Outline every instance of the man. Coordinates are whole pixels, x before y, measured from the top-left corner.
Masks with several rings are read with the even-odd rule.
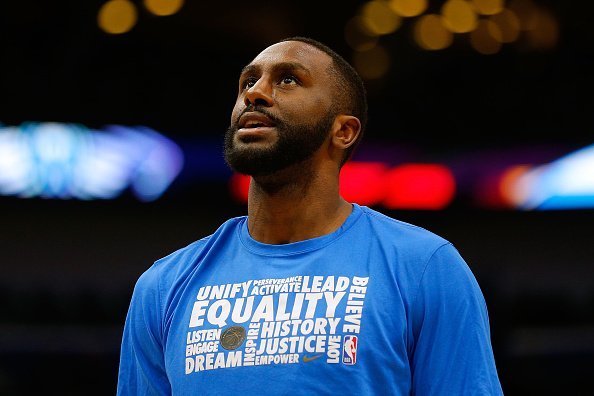
[[[216,232],[156,262],[137,281],[126,323],[122,345],[118,390],[119,395],[299,394],[492,395],[501,393],[490,341],[488,318],[484,299],[473,275],[451,243],[421,228],[397,221],[368,208],[348,203],[339,196],[338,173],[363,133],[367,109],[364,86],[354,70],[338,54],[312,39],[296,37],[273,44],[258,55],[241,73],[238,96],[225,139],[225,159],[234,170],[253,176],[249,192],[248,216],[228,220]]]

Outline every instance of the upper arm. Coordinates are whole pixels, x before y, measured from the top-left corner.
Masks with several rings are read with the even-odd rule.
[[[488,314],[483,295],[475,278],[467,265],[454,247],[448,243],[437,249],[427,264],[413,304],[412,319],[414,346],[411,362],[413,393],[419,395],[432,394],[460,394],[495,395],[502,394],[497,374],[491,345]]]
[[[137,280],[126,319],[122,341],[118,379],[117,395],[166,395],[171,394],[171,388],[166,374],[162,340],[162,310],[159,286],[158,270],[152,267]]]

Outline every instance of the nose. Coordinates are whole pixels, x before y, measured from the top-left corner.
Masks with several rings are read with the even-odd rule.
[[[272,96],[272,89],[269,83],[262,77],[256,81],[254,85],[247,90],[245,95],[244,100],[246,106],[251,105],[255,106],[260,105],[266,107],[271,107],[273,103]]]

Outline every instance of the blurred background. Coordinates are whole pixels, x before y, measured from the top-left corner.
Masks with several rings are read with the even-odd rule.
[[[175,0],[3,1],[0,7],[0,313],[0,394],[115,394],[122,327],[136,278],[156,260],[212,232],[227,218],[246,214],[246,180],[224,166],[221,143],[236,95],[238,73],[261,49],[291,35],[309,36],[325,43],[349,60],[364,78],[368,90],[370,119],[366,138],[340,177],[344,197],[441,235],[455,244],[477,277],[489,306],[495,355],[504,392],[509,395],[548,394],[579,395],[594,394],[594,104],[594,3],[584,0],[437,0],[218,2]]]

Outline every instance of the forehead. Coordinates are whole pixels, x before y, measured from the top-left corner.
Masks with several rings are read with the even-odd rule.
[[[275,64],[288,63],[300,64],[313,74],[325,74],[332,63],[332,58],[324,52],[309,44],[297,41],[288,41],[277,43],[267,48],[257,55],[250,65],[264,68],[269,67],[274,67]]]

